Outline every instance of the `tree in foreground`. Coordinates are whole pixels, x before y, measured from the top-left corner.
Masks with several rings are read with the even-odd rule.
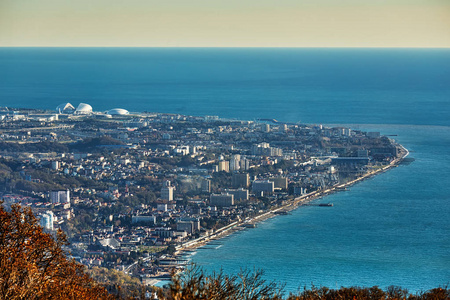
[[[236,275],[229,275],[225,274],[221,271],[218,273],[206,274],[203,270],[196,266],[191,266],[186,272],[172,276],[172,282],[164,295],[160,295],[159,299],[170,300],[218,299],[236,300],[240,299],[249,300],[278,300],[282,299],[291,300],[332,300],[336,299],[347,300],[450,300],[450,290],[446,287],[433,289],[413,295],[401,287],[391,286],[383,290],[376,286],[370,288],[358,287],[342,287],[339,289],[330,289],[326,287],[317,287],[305,288],[297,293],[286,296],[283,295],[283,286],[280,286],[274,282],[268,282],[263,279],[263,271],[250,272],[246,270],[242,271]]]
[[[268,282],[262,278],[264,273],[260,271],[251,272],[247,270],[242,270],[236,275],[225,275],[222,271],[208,275],[203,270],[193,264],[185,272],[172,276],[172,281],[169,287],[167,295],[163,299],[182,300],[207,299],[249,300],[265,299],[280,300],[283,293],[283,287],[278,285],[274,282]]]
[[[0,299],[113,299],[104,287],[98,284],[84,272],[84,267],[72,260],[68,259],[62,247],[68,243],[62,230],[57,232],[55,238],[51,234],[45,233],[29,208],[22,208],[18,205],[12,205],[10,211],[6,211],[0,201]]]
[[[114,295],[108,293],[105,287],[93,280],[85,271],[84,267],[72,260],[68,259],[62,247],[67,244],[65,235],[60,231],[56,232],[56,237],[44,232],[29,208],[22,208],[17,205],[13,205],[10,211],[5,211],[0,200],[0,299],[9,299],[13,300],[24,299],[75,299],[79,300],[90,299],[145,299],[145,290],[137,283],[122,292],[120,286],[124,283],[116,280],[98,270],[94,274],[100,279],[102,274],[106,276],[103,283],[115,288]],[[297,294],[291,294],[287,297],[283,298],[283,287],[271,282],[264,280],[262,271],[251,272],[247,270],[242,271],[236,275],[228,275],[223,272],[208,274],[196,266],[192,266],[184,272],[173,276],[172,281],[168,288],[164,290],[156,289],[160,300],[192,300],[196,299],[259,300],[331,300],[335,299],[350,300],[360,299],[375,300],[401,299],[408,300],[450,300],[450,288],[436,288],[426,292],[412,295],[402,288],[392,286],[384,290],[377,287],[368,288],[352,287],[344,287],[335,290],[324,287],[305,289]]]

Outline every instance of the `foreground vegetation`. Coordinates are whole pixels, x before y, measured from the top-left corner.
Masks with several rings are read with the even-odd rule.
[[[226,275],[222,272],[207,275],[202,270],[195,266],[193,266],[184,273],[174,277],[168,291],[167,290],[161,299],[171,299],[175,300],[188,299],[226,299],[237,300],[242,299],[247,300],[266,299],[277,300],[281,299],[292,300],[330,300],[339,299],[352,300],[356,299],[367,300],[400,299],[411,300],[446,300],[450,299],[450,291],[447,287],[443,288],[436,288],[428,291],[415,294],[410,294],[407,290],[395,286],[391,286],[384,290],[376,286],[370,288],[354,287],[343,287],[339,289],[330,289],[326,287],[317,287],[305,288],[301,291],[295,294],[284,295],[283,287],[274,282],[268,282],[263,279],[263,272],[259,271],[251,272],[247,270],[242,270],[236,275]]]
[[[434,289],[414,295],[399,287],[391,286],[384,290],[377,287],[366,288],[356,287],[344,287],[335,290],[324,287],[313,287],[287,296],[283,291],[283,287],[274,282],[269,282],[264,279],[262,270],[253,272],[246,270],[240,272],[236,275],[227,275],[222,272],[209,274],[194,265],[183,273],[174,276],[171,284],[165,289],[144,288],[137,279],[132,279],[118,271],[96,268],[87,272],[83,266],[68,258],[63,248],[67,243],[65,235],[60,231],[54,236],[43,231],[30,209],[14,205],[9,210],[5,210],[0,200],[0,299],[146,299],[156,297],[163,300],[216,299],[246,300],[271,299],[303,300],[354,299],[380,300],[384,299],[427,300],[450,300],[450,291],[447,287]]]
[[[84,270],[83,266],[68,258],[62,247],[66,245],[67,241],[63,232],[58,231],[54,237],[43,231],[30,209],[24,209],[14,204],[10,211],[6,211],[0,200],[0,299],[114,299],[103,286],[94,281]]]

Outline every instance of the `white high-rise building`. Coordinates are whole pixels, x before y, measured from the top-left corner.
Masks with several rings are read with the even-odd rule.
[[[50,230],[54,230],[53,223],[55,219],[55,217],[52,211],[46,211],[45,213],[41,215],[40,221],[40,225],[45,229]]]
[[[64,203],[70,203],[70,191],[68,190],[64,191],[51,191],[50,194],[50,199],[53,204]]]
[[[60,162],[58,161],[52,161],[52,169],[54,170],[58,170],[60,167]]]
[[[261,127],[261,131],[265,133],[269,133],[270,131],[270,125],[268,124],[262,124]]]
[[[247,173],[233,173],[232,176],[232,186],[235,188],[243,187],[246,188],[248,187],[250,183],[249,178],[249,174]]]
[[[233,195],[235,201],[236,200],[248,200],[249,198],[249,191],[246,189],[240,188],[238,189],[225,189],[225,192],[228,194]]]
[[[231,194],[211,194],[210,197],[210,205],[213,206],[227,207],[235,205],[234,204],[234,196]]]
[[[204,179],[201,184],[201,185],[202,192],[205,192],[210,193],[211,191],[211,181],[208,179]]]
[[[238,171],[240,169],[240,165],[241,157],[238,153],[237,155],[234,155],[231,157],[230,164],[229,166],[231,171]]]
[[[223,161],[219,161],[218,168],[219,173],[221,171],[229,172],[230,168],[230,164],[229,161],[221,160]]]
[[[254,181],[252,185],[252,191],[254,192],[258,192],[273,193],[274,191],[274,183],[273,181],[265,180],[257,180],[259,181]]]
[[[170,181],[165,181],[164,185],[161,190],[161,199],[172,201],[173,201],[173,195],[174,187],[172,186]]]
[[[64,191],[61,191],[60,194],[60,202],[63,203],[70,203],[70,191],[68,190]]]
[[[250,161],[246,158],[245,157],[240,160],[240,170],[249,170],[250,168]]]
[[[269,180],[274,182],[274,187],[276,188],[287,189],[288,187],[288,179],[285,177],[280,176],[276,177],[270,177]]]

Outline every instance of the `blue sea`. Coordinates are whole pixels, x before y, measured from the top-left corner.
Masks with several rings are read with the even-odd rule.
[[[199,116],[208,115],[248,120],[260,118],[274,118],[281,121],[317,124],[345,124],[353,128],[396,135],[395,139],[409,149],[415,161],[360,183],[344,191],[316,201],[333,202],[333,207],[300,207],[289,215],[271,219],[259,224],[257,228],[243,231],[228,237],[213,247],[198,249],[192,260],[211,271],[223,268],[225,272],[238,272],[241,268],[264,269],[266,279],[286,283],[286,291],[294,291],[305,286],[380,286],[399,285],[412,291],[424,290],[450,283],[450,49],[268,49],[136,48],[0,48],[0,106],[53,109],[62,102],[90,103],[97,112],[119,107],[133,111],[165,112]]]

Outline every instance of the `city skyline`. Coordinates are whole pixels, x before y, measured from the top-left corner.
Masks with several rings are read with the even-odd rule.
[[[380,0],[362,4],[355,0],[320,0],[313,3],[303,0],[299,1],[285,0],[275,2],[267,0],[259,1],[211,1],[195,0],[188,2],[177,0],[163,2],[151,0],[110,1],[102,0],[93,1],[19,0],[5,0],[0,3],[0,47],[7,47],[361,47],[446,48],[450,47],[450,2],[442,0]]]

